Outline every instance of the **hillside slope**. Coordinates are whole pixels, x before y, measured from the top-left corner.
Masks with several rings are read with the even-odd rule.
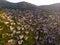
[[[45,10],[57,12],[60,12],[60,3],[55,3],[57,4],[46,5],[42,6],[44,5],[38,7],[40,7],[40,8]]]

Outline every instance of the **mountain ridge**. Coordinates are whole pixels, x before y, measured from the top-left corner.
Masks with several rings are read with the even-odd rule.
[[[23,1],[23,2],[16,3],[12,3],[5,1],[6,2],[1,1],[3,2],[0,1],[0,7],[4,8],[15,9],[27,9],[34,10],[38,8],[36,5]]]
[[[44,5],[38,6],[24,1],[17,3],[11,3],[7,1],[3,0],[0,0],[0,7],[4,8],[13,9],[18,9],[27,10],[25,9],[32,10],[37,10],[35,9],[41,10],[39,9],[50,11],[55,11],[60,12],[60,3],[57,3],[49,5]]]
[[[48,11],[60,12],[60,3],[54,3],[56,4],[46,5],[39,6],[40,8]]]

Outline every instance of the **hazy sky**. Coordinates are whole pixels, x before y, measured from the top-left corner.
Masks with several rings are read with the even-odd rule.
[[[10,2],[17,3],[23,1],[24,1],[37,5],[47,5],[55,3],[60,3],[60,0],[6,0]]]

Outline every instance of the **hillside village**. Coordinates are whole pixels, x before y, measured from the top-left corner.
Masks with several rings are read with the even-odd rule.
[[[7,7],[7,4],[5,8],[3,5],[3,9],[1,6],[0,9],[0,45],[60,45],[60,13],[58,12],[53,12],[48,10],[44,10],[39,8],[35,5],[28,3],[30,4],[26,3],[28,4],[24,4],[27,2],[20,3],[23,4],[19,6],[18,4],[19,7],[15,7],[11,4],[13,7],[11,8],[12,7],[8,5]],[[17,5],[16,3],[15,5]]]
[[[54,45],[52,44],[56,45],[60,43],[60,39],[59,41],[60,35],[60,24],[58,18],[59,20],[59,16],[57,14],[53,14],[49,12],[40,10],[38,11],[39,10],[32,11],[34,10],[25,10],[23,11],[16,9],[17,10],[13,9],[3,9],[5,10],[0,10],[0,45],[18,45],[16,44],[21,45],[41,45],[39,44],[44,45]]]

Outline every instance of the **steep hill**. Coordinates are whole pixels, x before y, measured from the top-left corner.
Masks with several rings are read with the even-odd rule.
[[[55,3],[57,4],[45,5],[39,6],[40,8],[46,10],[51,11],[55,11],[60,12],[60,3]]]
[[[27,2],[22,1],[24,2],[15,3],[11,3],[6,1],[0,1],[0,7],[4,8],[15,9],[27,9],[34,10],[38,8],[37,6]]]

